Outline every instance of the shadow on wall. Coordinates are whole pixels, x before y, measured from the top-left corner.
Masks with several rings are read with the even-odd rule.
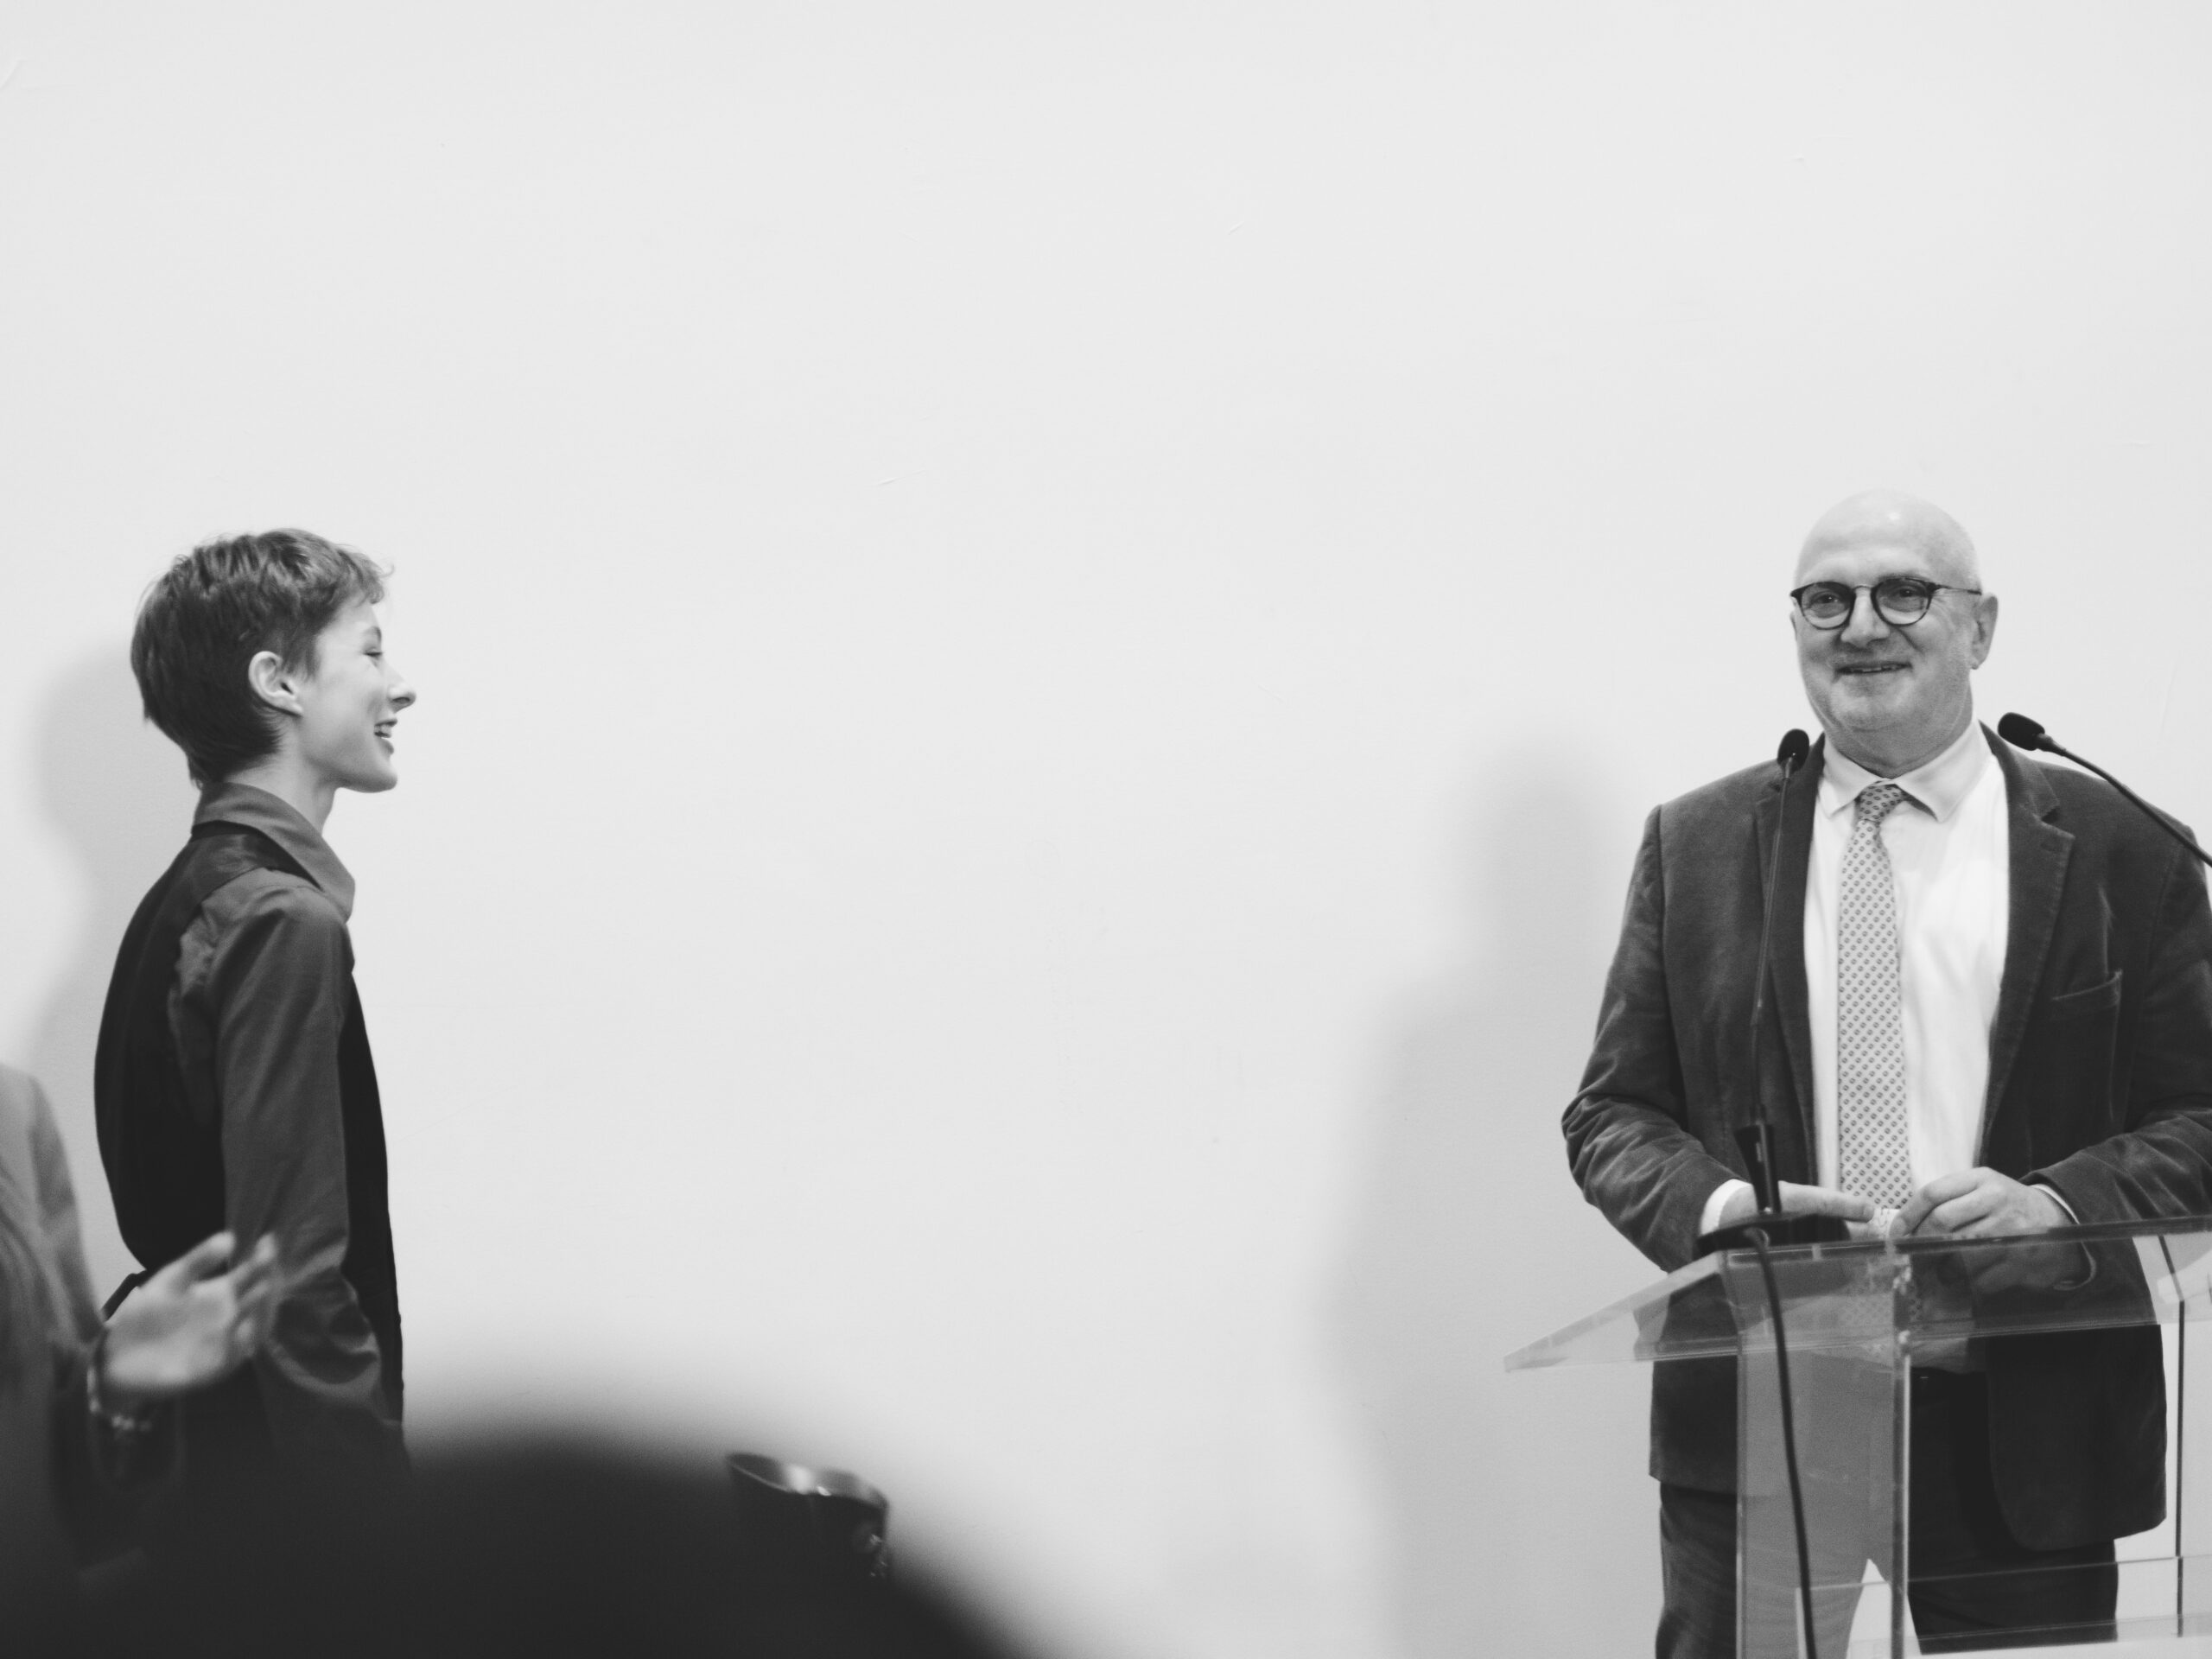
[[[1379,1091],[1365,1106],[1370,1128],[1334,1329],[1385,1524],[1387,1593],[1402,1655],[1419,1659],[1490,1653],[1611,1654],[1648,1649],[1657,1611],[1656,1491],[1645,1474],[1648,1372],[1629,1365],[1505,1375],[1504,1354],[1650,1280],[1654,1271],[1582,1201],[1568,1172],[1559,1122],[1585,1063],[1628,868],[1609,869],[1593,805],[1559,758],[1523,753],[1489,768],[1469,858],[1474,924],[1466,964],[1421,992],[1386,1056]]]
[[[82,657],[54,682],[38,715],[38,774],[42,805],[83,868],[88,899],[75,945],[38,1026],[29,1063],[49,1092],[67,1144],[94,1289],[102,1296],[136,1265],[120,1240],[99,1160],[92,1090],[92,1062],[101,1013],[116,950],[137,905],[184,842],[197,798],[177,748],[143,718],[142,705],[123,641]]]

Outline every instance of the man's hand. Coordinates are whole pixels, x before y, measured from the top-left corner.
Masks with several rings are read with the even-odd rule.
[[[274,1238],[265,1235],[237,1268],[223,1272],[234,1250],[232,1236],[219,1232],[151,1276],[122,1304],[108,1324],[100,1385],[103,1397],[117,1410],[131,1411],[219,1381],[257,1351],[267,1335],[283,1291]]]
[[[2073,1224],[2070,1216],[2046,1188],[2024,1184],[1986,1166],[1936,1178],[1919,1190],[1899,1213],[1892,1230],[1894,1236],[1940,1236],[1973,1237],[2038,1232]]]
[[[1780,1208],[1787,1214],[1820,1214],[1837,1216],[1852,1222],[1870,1222],[1876,1210],[1870,1201],[1839,1190],[1783,1181],[1778,1184]],[[1717,1221],[1717,1228],[1725,1228],[1749,1219],[1757,1211],[1756,1194],[1747,1186],[1736,1192],[1724,1203]]]

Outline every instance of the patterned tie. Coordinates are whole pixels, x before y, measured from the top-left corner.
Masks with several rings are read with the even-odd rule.
[[[1895,783],[1869,785],[1858,798],[1856,822],[1842,861],[1838,956],[1837,1090],[1839,1124],[1839,1183],[1842,1189],[1886,1207],[1901,1207],[1910,1199],[1911,1188],[1900,983],[1900,955],[1891,870],[1879,831],[1884,819],[1907,798]]]

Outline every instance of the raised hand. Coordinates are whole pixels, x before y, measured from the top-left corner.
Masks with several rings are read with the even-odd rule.
[[[116,1410],[129,1411],[219,1382],[257,1351],[266,1337],[283,1289],[273,1236],[264,1236],[244,1260],[227,1270],[236,1243],[229,1232],[215,1234],[151,1276],[121,1305],[108,1323],[100,1383],[103,1398]]]

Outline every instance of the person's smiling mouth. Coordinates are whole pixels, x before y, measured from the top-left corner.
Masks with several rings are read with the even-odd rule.
[[[1910,665],[1901,661],[1885,661],[1881,662],[1838,664],[1834,671],[1839,675],[1870,675],[1904,671]]]

